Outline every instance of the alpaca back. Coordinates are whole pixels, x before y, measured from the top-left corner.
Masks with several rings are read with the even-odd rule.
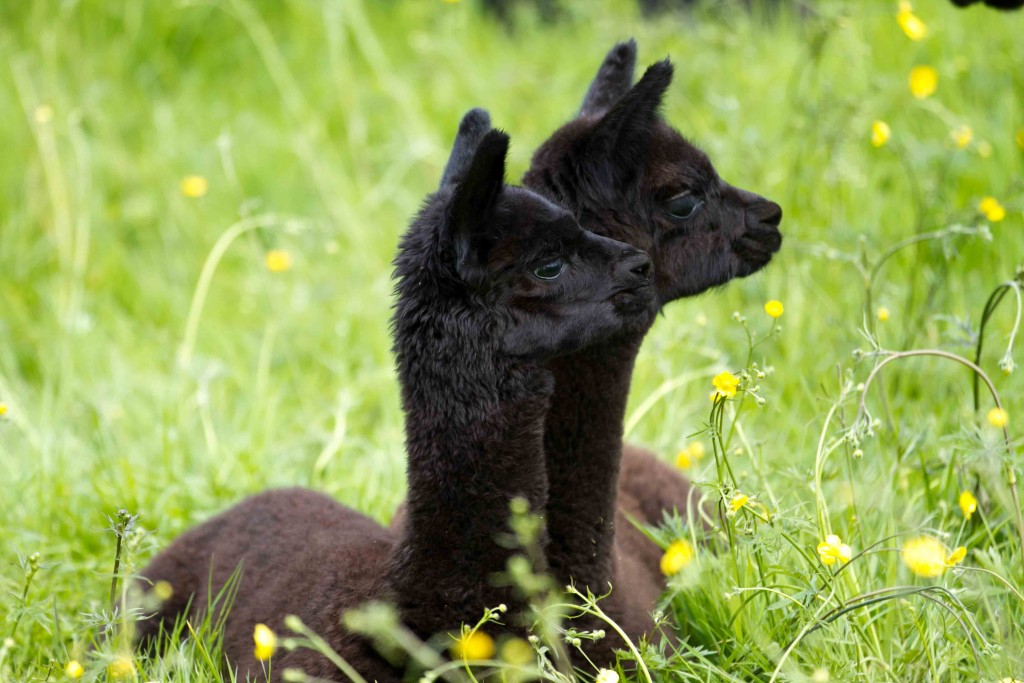
[[[217,603],[209,617],[215,622],[223,619],[223,652],[243,680],[246,674],[262,680],[267,665],[254,657],[253,627],[261,622],[278,633],[285,633],[284,616],[297,615],[358,670],[381,680],[401,680],[400,671],[381,659],[366,641],[345,631],[340,621],[344,612],[371,600],[389,600],[390,593],[380,574],[394,546],[394,535],[369,518],[321,494],[306,489],[292,488],[267,491],[249,498],[180,536],[140,573],[148,586],[166,580],[174,592],[154,616],[139,622],[137,636],[144,643],[156,637],[160,628],[169,629],[178,617],[200,622],[238,570],[234,604]],[[340,680],[341,674],[331,662],[312,650],[300,649],[290,652],[280,648],[273,658],[272,680],[278,680],[284,668],[295,667],[328,680]]]

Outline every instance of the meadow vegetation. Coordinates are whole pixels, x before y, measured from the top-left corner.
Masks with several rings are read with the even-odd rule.
[[[669,306],[650,334],[637,363],[626,435],[684,466],[708,500],[714,531],[673,519],[652,534],[667,548],[665,618],[690,636],[679,647],[635,646],[645,666],[624,661],[623,679],[730,681],[936,681],[1024,679],[1024,538],[1020,487],[1024,370],[1014,370],[1024,274],[1024,16],[921,0],[911,8],[892,2],[815,2],[811,13],[744,11],[713,1],[688,12],[643,19],[632,2],[580,3],[548,26],[524,13],[510,32],[464,2],[336,0],[323,2],[49,1],[0,5],[0,560],[0,682],[61,679],[220,681],[214,624],[191,625],[201,636],[163,661],[125,659],[116,637],[89,651],[108,623],[126,577],[178,534],[250,493],[285,484],[311,486],[386,523],[404,494],[402,422],[390,349],[391,260],[399,233],[438,180],[460,115],[480,105],[512,136],[512,177],[526,169],[531,151],[574,112],[599,62],[614,42],[634,36],[643,66],[669,54],[677,66],[665,117],[709,153],[723,177],[782,204],[784,248],[762,274]]]

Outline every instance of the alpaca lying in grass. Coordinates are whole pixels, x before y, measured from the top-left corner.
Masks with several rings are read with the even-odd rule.
[[[630,40],[611,49],[590,87],[578,117],[553,134],[536,152],[523,184],[570,208],[585,228],[649,252],[654,262],[658,307],[760,270],[780,247],[779,205],[722,181],[707,157],[665,122],[658,111],[674,71],[668,60],[652,65],[636,85],[632,85],[637,46]],[[623,417],[635,358],[647,328],[560,357],[549,364],[557,383],[544,430],[549,490],[547,517],[549,537],[548,560],[556,577],[601,594],[614,587],[603,607],[633,638],[650,630],[650,613],[664,587],[658,548],[629,522],[624,513],[645,524],[658,524],[673,507],[685,514],[690,488],[683,476],[648,452],[622,444]],[[587,649],[594,661],[608,661],[617,642],[608,637]]]
[[[253,627],[260,622],[281,633],[285,615],[296,614],[368,680],[401,680],[404,664],[386,662],[362,639],[344,630],[342,613],[371,599],[396,604],[403,621],[422,637],[457,630],[462,622],[476,623],[486,607],[508,604],[510,624],[521,607],[512,589],[493,581],[514,551],[500,545],[495,538],[506,531],[512,498],[524,498],[532,510],[543,511],[547,492],[543,447],[543,423],[554,382],[543,364],[552,357],[621,334],[635,335],[649,323],[654,300],[649,257],[633,247],[582,231],[570,213],[531,191],[503,184],[508,136],[491,129],[486,113],[475,109],[464,117],[440,190],[431,196],[403,238],[395,262],[397,300],[393,322],[394,345],[405,413],[409,487],[408,521],[400,535],[312,490],[284,489],[255,495],[178,538],[140,573],[147,585],[166,580],[174,592],[155,615],[139,623],[141,641],[149,641],[188,609],[194,619],[241,565],[237,597],[224,622],[224,653],[240,675],[263,676],[264,665],[253,656]],[[302,649],[274,655],[271,679],[279,680],[285,667],[299,667],[310,675],[337,681],[342,673],[318,653]]]

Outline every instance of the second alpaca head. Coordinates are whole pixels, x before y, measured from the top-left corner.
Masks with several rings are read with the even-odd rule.
[[[673,77],[673,65],[667,60],[653,64],[634,86],[633,80],[637,46],[632,40],[615,46],[606,57],[585,98],[578,117],[563,126],[538,149],[523,182],[571,208],[585,227],[648,251],[654,262],[659,305],[704,291],[738,277],[747,276],[765,266],[781,245],[780,223],[783,211],[776,203],[723,181],[706,155],[665,122],[660,113],[661,103]]]

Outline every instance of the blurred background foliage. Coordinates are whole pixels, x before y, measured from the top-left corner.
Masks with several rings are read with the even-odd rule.
[[[897,2],[737,3],[709,0],[645,16],[634,2],[566,3],[553,21],[523,2],[502,22],[469,0],[181,1],[43,0],[0,4],[0,400],[8,409],[0,419],[0,579],[12,596],[0,598],[0,620],[16,644],[3,667],[34,680],[83,640],[84,614],[104,604],[113,540],[103,531],[105,516],[126,507],[148,531],[135,560],[139,564],[178,533],[249,493],[289,483],[316,487],[386,523],[404,491],[402,424],[389,346],[390,262],[399,232],[438,181],[459,117],[472,106],[483,106],[512,137],[511,178],[522,175],[536,146],[573,115],[601,59],[614,42],[633,36],[640,45],[639,68],[669,55],[677,67],[664,116],[710,155],[723,178],[783,205],[784,248],[764,273],[665,309],[636,366],[629,437],[672,459],[708,421],[710,377],[746,361],[746,335],[730,316],[739,310],[755,329],[768,329],[764,301],[783,300],[782,334],[754,356],[774,370],[763,383],[767,405],[743,417],[750,447],[733,461],[748,488],[807,518],[814,492],[807,486],[823,419],[847,367],[862,381],[871,365],[850,356],[872,328],[885,349],[935,347],[971,355],[987,294],[1024,264],[1024,16],[977,7],[959,11],[944,0],[920,0],[913,8],[929,31],[914,41],[899,26]],[[1007,515],[994,442],[972,409],[967,371],[930,359],[892,365],[885,390],[894,424],[826,478],[844,538],[865,547],[890,529],[937,524],[955,510],[955,487],[980,482],[977,495],[994,515]],[[1021,374],[997,371],[1015,317],[1008,304],[990,322],[983,368],[993,374],[1015,428],[1024,407]],[[955,236],[903,249],[880,271],[868,309],[858,263],[911,236],[956,225],[990,229],[990,236]],[[935,68],[938,88],[923,100],[910,95],[907,75],[919,64]],[[18,556],[35,552],[47,560],[24,597]],[[986,195],[1000,202],[1006,217],[991,222],[977,208]],[[871,143],[873,122],[886,122],[890,137],[879,147]],[[714,477],[707,458],[688,472],[700,482]],[[953,472],[962,473],[930,488],[928,472]]]

